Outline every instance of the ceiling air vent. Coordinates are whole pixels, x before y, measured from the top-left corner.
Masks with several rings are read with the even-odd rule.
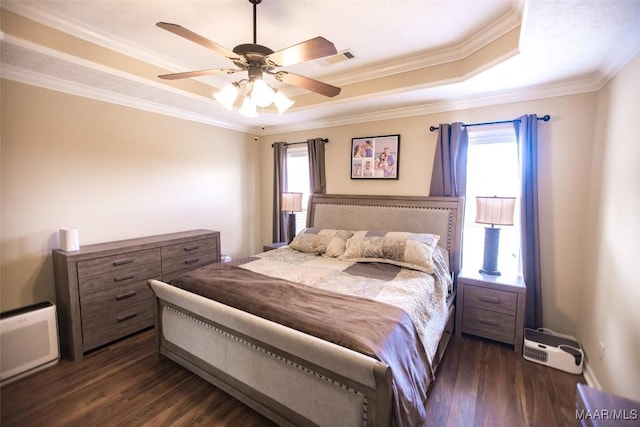
[[[348,60],[355,59],[355,54],[349,49],[338,52],[337,54],[323,58],[318,61],[322,66],[327,66],[342,62]]]

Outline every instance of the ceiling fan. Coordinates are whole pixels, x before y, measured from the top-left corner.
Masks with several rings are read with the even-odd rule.
[[[230,110],[235,101],[240,83],[247,83],[247,96],[244,103],[251,102],[258,106],[266,106],[274,102],[281,113],[280,108],[274,99],[284,98],[287,109],[293,102],[287,99],[281,92],[275,93],[263,80],[263,74],[271,75],[278,81],[298,87],[329,97],[334,97],[340,93],[340,88],[314,79],[279,69],[280,68],[307,61],[337,54],[337,51],[333,43],[319,36],[275,52],[270,48],[257,44],[256,17],[257,5],[263,0],[249,0],[253,5],[253,43],[247,44],[241,44],[230,50],[177,24],[158,22],[157,26],[220,54],[231,60],[237,68],[208,69],[159,75],[158,78],[171,80],[223,73],[231,74],[243,71],[248,71],[248,78],[231,84],[215,95],[217,100]],[[219,97],[225,91],[233,94],[227,96],[223,102]],[[265,90],[267,94],[265,98],[261,97]]]

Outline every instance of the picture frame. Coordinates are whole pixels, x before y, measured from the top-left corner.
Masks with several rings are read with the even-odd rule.
[[[388,179],[395,180],[399,179],[399,162],[400,134],[352,138],[350,155],[351,159],[351,179]]]

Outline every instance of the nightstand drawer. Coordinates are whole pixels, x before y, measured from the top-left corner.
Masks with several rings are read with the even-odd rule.
[[[465,305],[463,313],[462,326],[462,332],[469,333],[476,335],[513,344],[515,331],[515,317],[512,315],[486,310],[476,308]]]
[[[464,307],[473,307],[482,309],[511,315],[515,316],[516,312],[517,298],[517,293],[496,290],[467,285],[464,291]]]

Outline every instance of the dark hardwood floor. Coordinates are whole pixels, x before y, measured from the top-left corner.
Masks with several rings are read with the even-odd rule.
[[[2,427],[25,426],[272,426],[271,422],[203,380],[169,360],[157,361],[154,351],[154,330],[148,330],[88,354],[82,362],[61,361],[54,366],[0,388],[1,415],[0,420]],[[575,426],[575,406],[576,384],[585,381],[583,377],[548,368],[525,360],[508,346],[472,337],[453,337],[428,400],[429,426]]]

